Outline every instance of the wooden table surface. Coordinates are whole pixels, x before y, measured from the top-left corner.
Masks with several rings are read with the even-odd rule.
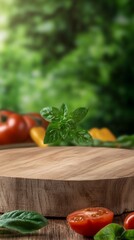
[[[0,233],[0,240],[4,239],[8,239],[12,240],[16,239],[17,240],[90,240],[93,238],[87,238],[80,235],[71,230],[69,226],[67,225],[66,220],[65,218],[47,218],[49,222],[49,224],[45,227],[41,229],[37,232],[36,233],[23,236],[19,234],[15,234],[5,235],[7,234],[1,235]],[[113,222],[122,224],[126,214],[121,214],[123,215],[117,216],[115,217]]]

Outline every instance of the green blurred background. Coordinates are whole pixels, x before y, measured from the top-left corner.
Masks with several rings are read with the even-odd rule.
[[[134,69],[133,65],[134,61],[134,1],[130,0],[25,0],[0,0],[0,108],[9,109],[14,110],[21,113],[34,111],[39,112],[44,106],[55,106],[59,107],[62,103],[66,103],[71,110],[77,107],[89,107],[89,112],[87,117],[83,123],[83,126],[88,129],[94,127],[108,127],[118,136],[124,134],[130,134],[134,133],[134,113],[133,109],[134,103]]]

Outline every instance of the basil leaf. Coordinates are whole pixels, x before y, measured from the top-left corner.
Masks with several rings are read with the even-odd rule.
[[[44,140],[45,145],[47,143],[51,143],[59,141],[61,139],[60,134],[59,128],[57,123],[50,123],[47,128]]]
[[[121,240],[134,240],[134,230],[129,230],[125,231],[122,235],[122,236]]]
[[[70,130],[69,126],[66,124],[61,126],[60,127],[60,132],[59,130],[60,137],[63,141],[67,139],[68,139]]]
[[[45,119],[50,122],[54,121],[58,121],[60,118],[60,112],[58,108],[54,107],[47,107],[43,108],[40,112],[41,116]]]
[[[60,110],[61,115],[64,117],[66,117],[68,114],[68,108],[66,104],[62,104]]]
[[[78,108],[72,112],[72,117],[74,120],[75,121],[78,123],[87,115],[88,111],[88,109],[83,107],[79,107],[81,108]]]
[[[113,223],[112,223],[110,224],[109,224],[103,228],[94,236],[94,240],[120,240],[122,239],[121,236],[124,232],[125,231],[123,227],[121,225]]]
[[[92,139],[90,135],[87,130],[79,129],[78,128],[75,132],[73,137],[74,137],[75,144],[76,143],[79,145],[84,145],[82,144],[86,145],[92,142]]]
[[[27,211],[19,210],[15,210],[10,212],[4,213],[4,214],[0,216],[0,228],[5,228],[9,230],[16,231],[23,234],[30,233],[39,229],[43,227],[48,224],[48,223],[47,219],[40,214],[36,212]]]
[[[120,142],[133,141],[134,143],[134,135],[122,135],[124,136],[119,136],[117,139],[118,142]]]
[[[117,138],[117,145],[118,143],[120,147],[123,148],[132,148],[133,150],[134,146],[134,135],[124,135]]]

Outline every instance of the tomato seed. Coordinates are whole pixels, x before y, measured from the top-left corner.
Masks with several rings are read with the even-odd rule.
[[[79,221],[83,221],[85,219],[81,216],[77,216],[76,218],[75,216],[73,220],[76,222]]]
[[[86,211],[92,211],[92,209],[88,208],[86,209],[84,210]]]
[[[94,217],[98,216],[95,214],[90,215],[93,217]]]

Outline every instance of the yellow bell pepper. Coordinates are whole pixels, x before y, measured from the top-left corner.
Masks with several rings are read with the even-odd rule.
[[[48,144],[44,144],[43,142],[45,135],[45,129],[42,127],[33,127],[32,129],[31,127],[30,134],[30,135],[33,141],[40,147],[44,147],[48,146]]]
[[[106,141],[116,141],[116,137],[115,136],[108,128],[104,128],[100,129],[100,130],[103,137],[103,140]]]
[[[106,141],[116,141],[116,138],[114,134],[107,128],[100,128],[102,129],[97,128],[93,128],[89,130],[89,134],[95,139],[97,139],[105,142]]]

